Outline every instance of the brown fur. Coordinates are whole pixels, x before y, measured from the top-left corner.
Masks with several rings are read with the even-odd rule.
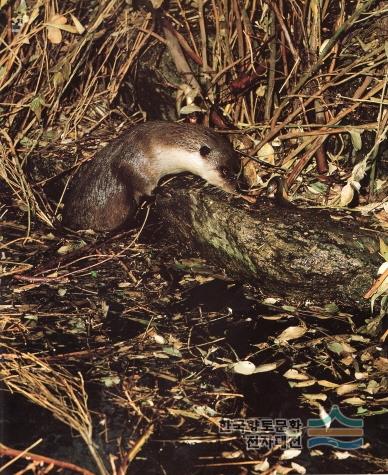
[[[149,122],[132,127],[125,131],[95,155],[92,160],[81,166],[66,195],[63,213],[63,226],[75,229],[93,229],[99,231],[110,231],[122,227],[135,212],[140,197],[152,194],[161,177],[167,174],[188,171],[198,174],[228,192],[234,192],[235,187],[229,179],[227,171],[232,169],[235,163],[235,155],[229,141],[210,129],[197,125],[162,122]],[[183,158],[188,153],[198,154],[198,167],[194,169],[190,162],[180,158],[180,150]],[[204,172],[208,168],[217,172],[211,177]],[[205,145],[205,155],[199,155],[199,150]],[[202,174],[201,158],[203,158],[204,171]],[[180,165],[175,169],[175,162]]]

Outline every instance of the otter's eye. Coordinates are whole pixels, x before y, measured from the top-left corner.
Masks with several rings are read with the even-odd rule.
[[[204,157],[208,155],[211,151],[211,150],[208,146],[204,145],[203,147],[202,145],[199,151],[201,155],[202,156]]]

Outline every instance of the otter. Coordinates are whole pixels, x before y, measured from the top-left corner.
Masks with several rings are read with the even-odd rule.
[[[229,141],[214,131],[201,125],[154,121],[133,126],[122,133],[96,154],[94,158],[80,167],[65,196],[62,222],[63,226],[74,230],[87,229],[98,231],[114,231],[126,226],[137,209],[141,196],[151,196],[162,176],[184,172],[190,172],[201,177],[209,183],[229,193],[237,194],[236,183],[232,174],[236,171],[237,157]]]

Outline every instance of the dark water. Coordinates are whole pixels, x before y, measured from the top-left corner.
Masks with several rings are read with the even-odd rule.
[[[307,407],[301,404],[300,396],[303,391],[291,388],[282,374],[297,361],[306,361],[306,355],[288,348],[286,352],[270,347],[251,356],[253,344],[270,342],[272,337],[291,325],[287,319],[277,321],[267,320],[263,317],[278,314],[280,310],[262,305],[247,295],[246,287],[216,280],[196,287],[182,294],[182,298],[171,306],[171,315],[180,312],[189,314],[200,306],[204,314],[208,312],[219,313],[220,317],[197,322],[193,316],[194,330],[191,335],[191,345],[218,338],[224,338],[223,347],[231,347],[239,359],[247,357],[257,365],[280,359],[285,361],[278,371],[254,374],[248,377],[229,373],[232,387],[244,396],[223,409],[231,415],[244,413],[244,417],[289,418],[300,418],[306,425],[307,419],[314,416]],[[183,431],[165,423],[159,424],[155,420],[155,432],[131,466],[129,474],[201,474],[242,473],[240,467],[228,466],[227,460],[221,456],[222,452],[230,452],[240,449],[247,454],[243,440],[192,445],[176,442],[183,436],[195,438],[208,434],[209,425],[205,423],[202,430],[201,422],[186,422]],[[22,450],[40,438],[44,441],[34,448],[33,452],[77,464],[96,473],[93,462],[83,441],[65,425],[56,419],[48,412],[30,403],[22,396],[4,391],[0,391],[0,434],[2,443],[10,447]],[[310,474],[353,473],[384,473],[383,469],[374,463],[373,456],[383,459],[388,457],[388,419],[386,415],[364,417],[364,439],[372,446],[366,451],[355,452],[355,457],[340,461],[333,458],[331,450],[322,447],[323,456],[315,457],[305,448],[295,461],[304,466]],[[94,383],[87,383],[90,407],[97,412],[107,414],[109,423],[109,440],[95,436],[104,453],[117,453],[116,439],[133,429],[125,411],[113,409],[109,401],[111,391]],[[144,330],[144,326],[120,317],[125,307],[118,303],[112,305],[103,326],[113,341],[129,340]],[[326,331],[339,334],[350,331],[345,321],[325,320]],[[323,367],[314,369],[314,378],[330,379],[330,372]],[[164,381],[159,384],[158,391],[168,397],[170,388],[176,384]],[[131,370],[117,362],[114,369],[123,375],[131,376]],[[221,385],[224,381],[225,375],[222,371],[212,377],[211,384],[216,388],[217,376]],[[24,461],[12,466],[6,473],[12,474],[26,465]],[[63,341],[52,333],[49,338],[57,339],[68,351],[72,341]],[[224,463],[223,467],[205,468],[199,466],[217,462]],[[252,459],[260,460],[263,452],[251,453]],[[355,417],[352,409],[344,408],[344,414]],[[325,402],[325,407],[339,402],[334,399]],[[252,466],[246,465],[248,473],[252,473]],[[73,340],[76,349],[81,342]],[[154,384],[154,379],[150,376],[150,385]],[[96,416],[95,427],[100,427]]]

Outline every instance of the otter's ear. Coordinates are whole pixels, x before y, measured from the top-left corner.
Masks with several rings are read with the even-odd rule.
[[[211,151],[211,150],[208,146],[204,145],[202,146],[201,147],[199,151],[201,155],[201,156],[206,157]]]

